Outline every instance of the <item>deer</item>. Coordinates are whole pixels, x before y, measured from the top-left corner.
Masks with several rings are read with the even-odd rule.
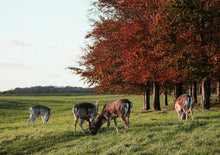
[[[182,94],[184,95],[179,96],[175,103],[175,109],[177,113],[179,120],[183,120],[186,119],[187,121],[188,117],[188,110],[189,110],[191,114],[192,120],[194,119],[193,116],[193,111],[192,111],[194,104],[192,100],[192,97],[187,94]]]
[[[48,121],[52,112],[48,107],[41,105],[35,105],[29,108],[30,115],[30,118],[28,119],[27,126],[29,126],[29,123],[32,119],[32,123],[34,127],[34,122],[36,118],[40,115],[42,119],[43,123],[43,125],[47,124]]]
[[[97,104],[89,103],[85,102],[76,104],[72,109],[72,110],[74,117],[75,122],[74,123],[74,134],[75,136],[76,129],[76,125],[78,121],[79,117],[81,120],[79,125],[83,134],[85,134],[84,129],[83,131],[83,126],[82,126],[85,120],[86,122],[87,120],[87,125],[89,125],[94,122],[97,116],[98,112],[98,99],[96,103]]]
[[[101,113],[94,123],[91,124],[88,129],[89,131],[92,135],[96,135],[98,131],[105,122],[107,121],[107,129],[106,133],[108,134],[110,123],[113,118],[114,120],[114,124],[117,132],[118,134],[117,117],[120,117],[124,124],[124,134],[127,133],[129,125],[129,122],[130,112],[132,108],[132,103],[127,99],[120,99],[122,100],[113,101],[115,102],[105,104],[103,108]]]

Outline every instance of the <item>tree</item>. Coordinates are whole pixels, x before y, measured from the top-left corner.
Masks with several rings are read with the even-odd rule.
[[[202,88],[201,103],[201,109],[210,109],[210,79],[206,78],[208,79],[203,79],[202,82]]]
[[[182,94],[182,84],[187,83],[191,83],[196,80],[200,80],[204,78],[219,77],[219,47],[217,39],[219,32],[217,24],[217,6],[215,1],[186,0],[179,0],[175,1],[171,0],[160,1],[148,0],[121,0],[117,1],[107,0],[99,0],[92,4],[98,12],[99,18],[94,20],[93,29],[86,37],[92,42],[85,47],[87,53],[82,58],[81,64],[85,69],[70,67],[87,80],[91,84],[96,84],[98,92],[136,93],[140,93],[144,94],[144,108],[149,109],[149,96],[150,85],[153,84],[154,100],[153,108],[160,111],[159,92],[160,86],[167,82],[176,84],[177,97]]]
[[[204,79],[208,80],[212,77],[219,76],[219,52],[218,35],[219,33],[217,21],[218,14],[217,7],[217,1],[213,0],[209,1],[199,0],[178,0],[174,1],[170,0],[166,0],[161,3],[159,13],[156,18],[153,31],[154,31],[156,48],[164,59],[164,63],[168,66],[171,66],[175,76],[173,79],[173,82],[180,83],[191,83],[195,80],[199,80]],[[209,104],[208,94],[210,94],[209,90],[207,85],[203,92],[207,95],[202,94],[205,99],[201,101],[207,101],[206,103],[202,103],[202,105]],[[177,93],[175,97],[178,97],[179,93]],[[204,108],[209,108],[209,106],[204,106]]]
[[[196,103],[197,103],[197,82],[195,81],[194,80],[192,90],[193,98],[193,102]]]
[[[159,95],[160,97],[159,92],[159,83],[158,82],[154,82],[153,85],[153,109],[156,110],[161,110],[160,106],[160,102]]]
[[[85,67],[85,70],[72,67],[69,68],[75,70],[79,74],[86,78],[89,83],[98,85],[96,91],[103,92],[132,93],[132,92],[144,94],[144,108],[149,109],[149,85],[163,80],[162,75],[164,69],[158,66],[160,59],[155,52],[151,40],[151,34],[150,32],[152,20],[157,7],[153,1],[139,0],[109,1],[110,0],[100,0],[93,4],[100,12],[99,20],[95,20],[94,29],[86,37],[93,41],[92,45],[87,45],[87,52],[80,64]],[[159,87],[156,87],[157,91],[159,92]],[[159,104],[158,100],[154,100],[158,102]]]
[[[217,89],[217,92],[218,102],[220,102],[220,78],[218,79],[217,80],[217,87],[216,85]]]

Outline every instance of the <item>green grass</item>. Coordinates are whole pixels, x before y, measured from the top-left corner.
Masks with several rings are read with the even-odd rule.
[[[161,97],[161,111],[142,111],[142,96],[104,95],[86,94],[77,94],[79,95],[43,96],[36,95],[32,96],[0,96],[0,154],[87,154],[220,154],[220,112],[219,108],[211,108],[211,110],[203,111],[196,105],[194,109],[194,122],[190,117],[188,121],[179,121],[176,113],[173,107],[173,98],[169,95],[169,105],[165,107],[163,104],[163,97]],[[81,132],[78,124],[75,137],[73,133],[73,125],[74,121],[72,111],[72,107],[77,103],[85,101],[95,103],[99,98],[99,114],[105,103],[114,101],[121,98],[127,98],[134,103],[130,118],[130,126],[127,134],[123,134],[123,122],[118,118],[119,133],[117,134],[112,121],[110,126],[109,135],[106,134],[106,124],[103,125],[96,136],[92,136],[87,132],[84,136]],[[51,108],[52,112],[51,118],[46,126],[42,126],[42,119],[35,119],[35,126],[33,127],[31,121],[28,127],[26,125],[29,115],[28,108],[35,104],[45,105]],[[87,128],[86,123],[84,123],[84,129]],[[212,101],[216,100],[214,97]]]

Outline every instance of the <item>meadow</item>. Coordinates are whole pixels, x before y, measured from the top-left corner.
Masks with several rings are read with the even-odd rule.
[[[8,96],[0,96],[0,154],[88,154],[174,154],[220,154],[220,109],[215,97],[211,97],[212,106],[210,110],[201,111],[198,104],[194,106],[194,119],[192,122],[190,115],[188,121],[179,121],[176,113],[174,109],[174,98],[170,95],[168,99],[169,105],[164,107],[163,100],[163,96],[161,96],[161,111],[155,111],[151,110],[147,111],[142,110],[143,104],[143,97],[136,95],[108,95],[86,94],[67,94],[65,95],[36,95],[18,96],[14,95]],[[105,103],[114,101],[122,98],[126,98],[133,102],[133,106],[130,117],[130,125],[127,134],[123,134],[123,124],[119,117],[118,120],[119,133],[116,132],[113,121],[111,123],[109,133],[106,135],[106,123],[102,126],[97,135],[93,136],[87,132],[83,135],[77,123],[76,135],[74,137],[73,128],[74,119],[72,112],[72,107],[76,104],[83,101],[95,103],[98,98],[99,102],[99,114]],[[35,119],[35,126],[32,126],[32,121],[27,128],[27,121],[29,117],[29,107],[36,104],[46,105],[51,108],[52,112],[50,119],[47,125],[43,126],[41,118]],[[84,129],[87,128],[86,123],[84,123]]]

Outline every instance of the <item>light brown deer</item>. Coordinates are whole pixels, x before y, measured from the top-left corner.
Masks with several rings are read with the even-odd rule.
[[[117,119],[115,118],[120,117],[124,124],[124,133],[126,133],[128,131],[129,123],[130,112],[132,107],[132,103],[128,100],[126,99],[122,99],[114,102],[105,104],[101,113],[97,119],[96,119],[95,123],[90,125],[89,127],[89,131],[92,135],[96,135],[98,131],[105,122],[107,121],[107,135],[108,133],[108,132],[111,120],[114,119],[114,122],[117,133],[118,133],[117,120]]]
[[[28,126],[30,121],[32,120],[32,123],[34,127],[34,122],[36,118],[40,115],[42,118],[43,123],[44,125],[47,124],[48,121],[50,117],[52,111],[47,107],[45,106],[39,105],[35,105],[29,108],[30,115],[30,118],[28,119],[27,126]]]
[[[194,119],[193,116],[193,111],[192,111],[194,104],[192,100],[192,97],[186,94],[182,94],[184,95],[179,96],[175,103],[175,109],[177,113],[179,120],[183,120],[186,119],[187,121],[188,117],[188,110],[189,110],[191,114],[192,120]]]
[[[83,129],[83,128],[82,124],[83,126],[84,121],[87,121],[87,123],[89,126],[91,122],[94,122],[96,117],[97,117],[98,109],[98,99],[95,106],[93,103],[80,103],[76,105],[72,108],[72,111],[74,115],[74,121],[75,119],[74,126],[74,134],[75,136],[76,126],[77,122],[80,117],[81,120],[79,125],[81,129],[83,134],[85,133]]]

